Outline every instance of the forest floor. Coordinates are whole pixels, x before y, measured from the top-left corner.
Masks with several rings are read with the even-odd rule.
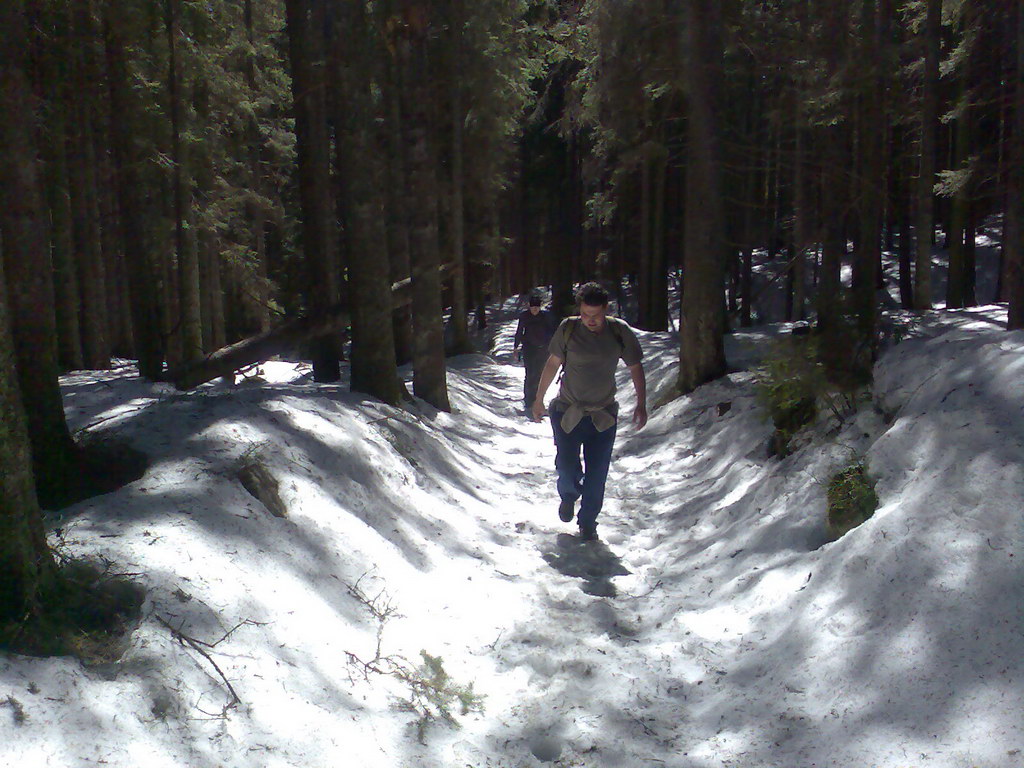
[[[902,337],[876,364],[874,391],[843,421],[825,415],[799,435],[788,458],[768,459],[769,424],[755,398],[750,363],[785,326],[776,325],[729,336],[731,374],[654,410],[644,431],[621,426],[597,543],[582,544],[557,517],[550,425],[530,422],[522,414],[522,369],[511,362],[514,301],[497,310],[487,353],[450,360],[451,415],[418,404],[396,409],[348,392],[346,385],[314,385],[301,364],[267,363],[259,376],[184,393],[136,379],[133,367],[68,375],[62,381],[69,424],[97,439],[124,442],[150,457],[142,479],[49,516],[53,542],[64,555],[100,560],[146,590],[142,617],[120,659],[87,665],[71,659],[0,656],[0,764],[15,766],[166,766],[428,768],[638,767],[705,768],[1011,768],[1024,765],[1024,580],[1021,569],[1024,501],[1024,333],[1003,332],[1001,307],[898,316]],[[863,461],[880,497],[874,517],[834,542],[825,536],[825,486],[836,471]],[[652,402],[672,386],[678,347],[670,334],[642,334]],[[245,490],[239,473],[258,466],[278,483],[282,518]],[[462,715],[456,699],[471,683],[483,706]],[[624,414],[632,411],[632,389],[623,368],[619,388]],[[421,650],[441,662],[425,668]]]

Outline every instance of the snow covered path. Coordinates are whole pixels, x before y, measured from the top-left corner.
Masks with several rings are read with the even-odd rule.
[[[60,523],[65,551],[108,559],[147,588],[145,615],[121,661],[85,668],[67,659],[0,658],[0,765],[115,766],[442,768],[721,768],[1017,768],[1023,765],[1024,584],[1020,566],[1024,498],[1023,336],[998,330],[999,309],[929,316],[878,364],[875,400],[840,428],[824,421],[801,438],[799,450],[781,462],[765,456],[769,428],[754,400],[750,374],[741,370],[654,411],[646,430],[620,429],[598,543],[582,545],[557,518],[550,425],[530,423],[521,413],[521,368],[509,364],[512,326],[500,325],[491,353],[451,360],[452,415],[426,408],[393,409],[333,386],[311,385],[292,364],[267,364],[260,380],[183,395],[133,378],[130,370],[69,376],[62,382],[71,426],[94,425],[148,453],[152,465],[143,480],[64,511]],[[437,722],[417,741],[414,715],[394,706],[409,690],[394,677],[363,675],[350,659],[372,660],[378,647],[383,655],[416,661],[421,650],[440,657],[451,678],[486,696],[483,712],[459,716],[461,730]],[[824,542],[824,484],[852,461],[864,461],[877,481],[881,506],[872,519],[835,543]],[[674,377],[677,353],[668,335],[643,334],[652,402]],[[240,485],[237,469],[254,462],[278,480],[286,517],[275,517]],[[230,698],[212,665],[174,639],[167,624],[211,643],[244,620],[211,654],[241,700],[220,716]],[[734,362],[765,340],[759,330],[730,339]],[[623,368],[619,393],[627,413],[633,397]]]

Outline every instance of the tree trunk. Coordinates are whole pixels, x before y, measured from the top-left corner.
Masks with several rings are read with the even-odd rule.
[[[168,48],[168,78],[167,82],[171,125],[171,148],[173,199],[177,272],[179,317],[176,325],[180,339],[180,346],[183,363],[201,357],[203,352],[200,309],[198,257],[191,211],[190,183],[186,177],[186,161],[181,142],[182,124],[182,105],[181,82],[177,54],[178,22],[176,10],[177,0],[165,0],[165,26]]]
[[[266,226],[267,212],[263,205],[264,190],[266,186],[261,168],[261,146],[260,125],[254,113],[250,118],[246,130],[248,141],[250,186],[258,201],[250,204],[247,210],[250,220],[256,266],[256,315],[260,332],[266,332],[271,328],[270,287],[266,239]],[[254,27],[253,0],[244,0],[243,17],[249,48],[245,64],[245,73],[247,85],[253,94],[258,93],[259,87],[257,83],[255,53],[257,41]],[[221,315],[220,322],[223,326],[223,313],[222,300],[219,293],[212,297],[211,305],[214,312],[219,311]],[[219,266],[216,262],[214,253],[209,254],[211,267],[219,273]],[[211,346],[215,349],[223,344],[215,343]],[[208,284],[213,291],[212,279]],[[216,286],[219,292],[219,279]]]
[[[1006,208],[1004,219],[1004,252],[1006,264],[1007,291],[1009,302],[1007,329],[1012,330],[1024,328],[1024,9],[1018,4],[1016,12],[1016,43],[1017,57],[1013,98],[1013,123],[1011,129]]]
[[[140,376],[152,380],[161,379],[164,358],[163,343],[160,331],[159,278],[151,253],[152,247],[147,236],[146,218],[153,190],[142,170],[146,162],[136,134],[141,109],[131,89],[126,59],[124,17],[108,4],[104,6],[106,53],[112,115],[113,161],[118,178],[117,189],[135,348]]]
[[[387,161],[386,211],[387,221],[387,245],[390,258],[391,278],[392,282],[407,278],[411,274],[410,258],[409,222],[405,202],[407,181],[402,134],[402,115],[400,94],[403,87],[400,67],[391,56],[388,60],[388,87],[384,96],[387,114],[383,130],[384,136],[379,141]],[[405,365],[413,360],[411,307],[407,304],[395,311],[393,318],[396,360],[399,365]]]
[[[287,0],[286,5],[295,117],[300,195],[303,215],[302,230],[308,276],[308,297],[311,314],[325,313],[340,297],[335,234],[335,208],[330,180],[330,142],[326,117],[323,30],[315,6],[324,0]],[[313,340],[312,357],[314,380],[322,382],[337,381],[340,377],[340,343],[336,333]]]
[[[753,320],[753,254],[755,242],[755,227],[754,212],[758,195],[759,182],[764,176],[757,168],[763,165],[762,161],[764,150],[763,146],[754,149],[754,161],[743,178],[742,184],[741,241],[739,284],[740,315],[739,320],[741,327],[751,327]],[[757,121],[756,110],[760,105],[758,100],[747,104],[745,123],[746,130],[750,132]],[[753,90],[754,77],[750,76],[747,80]]]
[[[648,146],[651,142],[647,141],[641,151],[640,175],[639,180],[640,191],[639,230],[639,255],[634,290],[638,306],[637,319],[638,327],[645,330],[653,330],[650,326],[650,277],[652,270],[652,220],[651,209],[653,204],[651,190],[651,163],[648,157]]]
[[[161,316],[161,335],[166,345],[167,365],[173,368],[181,365],[183,358],[181,347],[181,336],[176,330],[177,321],[180,317],[178,281],[178,273],[174,256],[173,242],[168,242],[158,237],[152,245],[156,250],[155,257],[158,263]],[[161,192],[157,211],[164,212],[174,205],[168,198],[169,189],[164,178],[161,184]]]
[[[383,174],[374,151],[373,129],[375,114],[370,86],[373,73],[373,52],[368,45],[370,32],[363,5],[355,4],[339,12],[334,36],[336,75],[340,90],[335,119],[339,170],[346,175],[343,197],[344,219],[347,223],[350,300],[352,323],[351,390],[369,394],[391,404],[397,404],[402,398],[402,386],[397,376],[392,315],[388,258],[381,251],[386,239],[381,181]]]
[[[48,17],[49,43],[40,55],[42,70],[40,74],[47,102],[45,135],[40,146],[44,154],[45,191],[50,220],[50,247],[54,269],[55,309],[58,332],[58,358],[61,371],[78,370],[84,367],[80,323],[80,300],[78,278],[75,262],[68,171],[68,134],[71,117],[69,113],[74,86],[71,75],[73,64],[69,59],[74,46],[71,35],[71,20],[66,8],[58,8]]]
[[[965,238],[972,185],[972,180],[968,177],[959,184],[951,202],[950,221],[947,240],[948,268],[946,299],[946,308],[962,308],[967,306],[967,284],[968,280],[966,259]],[[953,131],[953,169],[969,174],[970,150],[970,119],[969,54],[961,64],[962,68],[958,75],[959,111]]]
[[[74,233],[81,287],[81,324],[84,364],[88,369],[104,369],[110,367],[105,266],[102,253],[97,184],[97,164],[94,135],[96,127],[98,69],[93,47],[96,38],[91,0],[74,4],[74,37],[76,46],[73,151],[70,176],[71,180]]]
[[[926,16],[922,41],[925,51],[920,122],[920,158],[917,194],[916,237],[916,253],[914,295],[915,308],[919,310],[931,309],[931,266],[934,229],[934,192],[938,122],[939,70],[942,0],[926,0]]]
[[[715,0],[686,0],[685,9],[687,79],[689,90],[689,119],[686,215],[685,278],[682,301],[680,369],[677,387],[685,393],[727,372],[724,348],[724,302],[723,291],[725,246],[723,234],[724,221],[720,174],[718,136],[718,102],[722,70],[721,9]]]
[[[59,359],[62,370],[78,370],[84,368],[84,359],[81,342],[79,282],[74,260],[74,249],[72,235],[71,201],[68,191],[68,178],[66,124],[62,105],[55,104],[50,129],[52,138],[49,148],[49,160],[46,165],[48,202],[50,213],[50,238],[54,272],[55,308],[58,328]]]
[[[7,294],[0,297],[5,315],[9,311],[18,381],[28,423],[37,490],[44,505],[51,506],[66,497],[77,477],[77,453],[67,427],[59,388],[53,282],[41,184],[37,174],[37,152],[35,147],[31,93],[26,68],[28,38],[21,1],[0,3],[0,193],[0,223]],[[17,410],[13,400],[4,405],[5,413]],[[27,457],[20,449],[13,449],[14,458]],[[4,370],[13,373],[14,367],[7,363]],[[13,391],[13,382],[4,395]]]
[[[841,271],[843,259],[846,253],[846,234],[844,224],[845,197],[842,193],[847,187],[843,170],[849,162],[844,124],[837,124],[824,127],[822,177],[822,231],[822,257],[816,296],[817,323],[819,332],[827,336],[837,330],[841,320]]]
[[[402,38],[398,42],[399,59],[402,65],[402,130],[405,142],[409,193],[406,199],[409,209],[413,331],[413,393],[440,410],[449,411],[443,337],[441,287],[437,272],[439,261],[436,163],[433,150],[433,95],[431,91],[429,43],[428,35],[431,25],[430,6],[417,0],[404,0],[400,5],[404,26]]]
[[[668,149],[662,144],[656,157],[652,171],[653,199],[651,232],[651,260],[649,301],[650,311],[649,319],[652,330],[663,331],[668,330],[668,278],[666,228],[666,186],[668,166]]]
[[[806,179],[805,158],[807,138],[800,107],[798,107],[796,118],[796,138],[794,160],[794,221],[793,228],[794,248],[792,270],[792,304],[788,319],[793,322],[806,319],[806,271],[807,251],[810,241],[808,234],[810,213]]]
[[[753,249],[748,246],[742,251],[741,256],[739,285],[740,305],[740,327],[751,327],[753,323],[752,312],[753,277]]]
[[[130,323],[126,323],[123,308],[127,295],[123,288],[123,238],[121,234],[117,200],[117,178],[110,155],[111,137],[109,130],[109,116],[102,122],[102,138],[98,129],[96,152],[98,163],[97,171],[99,179],[97,188],[100,220],[101,248],[103,256],[105,307],[107,319],[108,354],[130,357],[133,352],[131,344]],[[103,110],[105,115],[109,115],[109,104],[105,104]]]
[[[976,247],[977,225],[977,213],[978,205],[973,198],[967,201],[966,221],[964,235],[964,301],[965,307],[977,306],[976,291]]]
[[[638,326],[644,330],[657,331],[667,329],[667,279],[664,228],[665,198],[665,183],[668,155],[667,150],[663,144],[652,139],[646,142],[642,150],[641,183],[641,222],[640,263],[637,271],[638,287]]]
[[[862,357],[857,363],[865,374],[870,371],[874,356],[877,309],[876,293],[878,283],[884,201],[885,153],[884,107],[885,91],[880,59],[886,55],[887,42],[883,34],[884,0],[862,0],[862,31],[865,54],[862,66],[866,67],[866,87],[860,96],[858,135],[859,202],[857,209],[859,226],[854,271],[853,297],[857,315]]]
[[[47,545],[32,474],[32,456],[12,346],[6,305],[7,295],[2,262],[0,262],[0,475],[3,479],[0,489],[0,614],[0,633],[7,622],[19,622],[37,610],[42,593],[46,592],[56,573],[56,567]],[[10,39],[2,41],[3,31],[15,32],[19,29],[12,16],[20,14],[20,0],[6,0],[0,7],[0,40],[3,44],[0,54],[0,103],[10,106],[7,96],[12,73],[9,58],[3,55],[15,48]],[[0,634],[0,640],[8,639]]]
[[[911,188],[909,183],[910,175],[906,156],[901,152],[895,168],[894,190],[892,200],[899,233],[898,252],[900,301],[903,309],[914,309],[913,296],[913,278],[912,269],[913,249],[911,235]],[[905,131],[899,130],[897,146],[902,146],[906,144]]]
[[[450,25],[452,39],[450,84],[452,117],[451,172],[452,191],[450,221],[451,261],[456,265],[452,283],[452,303],[450,321],[452,325],[452,337],[451,350],[452,354],[462,354],[474,351],[468,334],[468,312],[466,288],[465,221],[464,187],[465,183],[464,164],[464,125],[466,116],[463,101],[463,66],[462,61],[463,7],[462,0],[451,0],[452,18]]]

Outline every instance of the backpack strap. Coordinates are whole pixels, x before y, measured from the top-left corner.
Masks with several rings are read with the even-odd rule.
[[[563,339],[566,349],[566,356],[568,352],[568,345],[580,321],[580,318],[569,318],[565,329],[563,329]]]
[[[615,318],[607,318],[606,322],[617,342],[620,348],[620,353],[625,351],[625,343],[623,337],[622,330]]]
[[[563,359],[562,366],[557,381],[560,383],[565,374],[568,355],[569,343],[580,321],[579,317],[573,318],[571,316],[565,324],[565,326],[562,330],[563,340],[565,351],[565,356]]]

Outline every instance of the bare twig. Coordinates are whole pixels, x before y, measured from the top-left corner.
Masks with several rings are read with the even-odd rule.
[[[224,683],[232,699],[221,710],[220,717],[225,717],[228,711],[242,701],[225,674],[206,649],[212,649],[225,640],[240,627],[245,625],[262,626],[264,624],[247,619],[240,622],[227,632],[219,639],[212,643],[205,642],[187,634],[179,627],[175,627],[160,616],[155,616],[158,622],[167,628],[179,643],[190,647],[204,657],[216,671]]]

